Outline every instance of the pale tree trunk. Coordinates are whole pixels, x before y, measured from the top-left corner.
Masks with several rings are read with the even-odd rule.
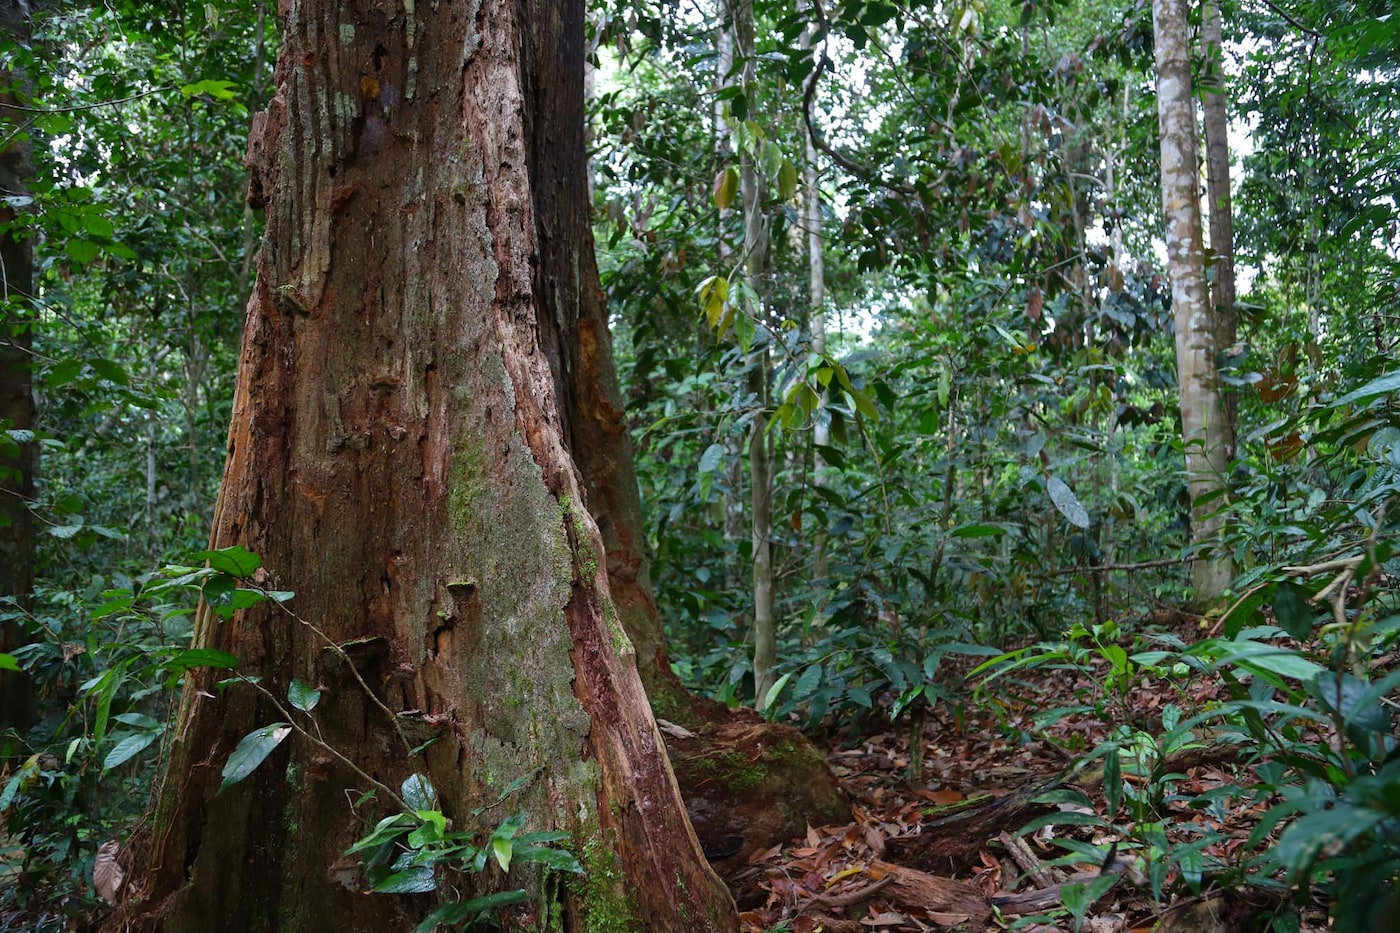
[[[805,160],[803,172],[803,191],[809,272],[809,325],[812,349],[816,354],[826,354],[825,277],[824,246],[822,230],[821,199],[817,168],[817,149],[809,128],[805,135]],[[830,423],[826,416],[827,392],[823,390],[819,408],[822,414],[813,424],[813,444],[823,449],[830,444]],[[825,580],[829,571],[825,535],[819,535],[815,542],[816,552],[812,574],[818,580]],[[825,484],[825,462],[819,449],[813,459],[815,485]],[[811,50],[817,33],[813,27],[805,35],[804,48]]]
[[[757,408],[750,423],[748,451],[749,455],[753,599],[754,679],[756,704],[761,705],[774,681],[773,670],[776,660],[776,620],[771,541],[772,511],[772,464],[768,433],[768,352],[765,346],[750,363],[749,392]],[[763,319],[769,230],[761,205],[762,179],[751,147],[740,147],[740,188],[743,205],[745,263],[746,277],[754,292],[760,296],[758,307],[740,310]],[[741,85],[752,109],[755,90],[754,15],[752,0],[732,0],[734,52],[740,59]]]
[[[274,99],[250,137],[251,196],[267,205],[267,224],[243,341],[226,470],[211,540],[216,547],[241,545],[262,555],[265,585],[295,591],[294,612],[346,651],[354,670],[311,628],[266,605],[219,623],[205,608],[197,616],[195,644],[230,652],[275,695],[294,677],[325,690],[313,716],[326,747],[291,737],[246,780],[218,794],[222,764],[243,734],[286,715],[246,683],[215,689],[216,674],[199,671],[187,684],[148,845],[129,886],[128,912],[113,924],[172,930],[410,930],[426,914],[431,898],[364,894],[356,863],[341,853],[392,806],[385,796],[351,811],[365,783],[335,755],[393,787],[415,771],[428,775],[455,829],[487,828],[506,814],[499,808],[474,818],[516,778],[530,778],[505,809],[528,813],[530,828],[568,831],[586,877],[487,873],[455,878],[463,886],[526,888],[532,900],[503,919],[513,929],[736,930],[732,901],[698,851],[613,602],[600,534],[585,509],[564,413],[575,407],[561,374],[588,361],[563,343],[554,312],[600,301],[594,267],[560,264],[591,253],[583,192],[582,0],[484,0],[472,16],[453,3],[400,8],[304,1],[287,7]],[[412,758],[400,731],[435,742]]]
[[[35,428],[35,407],[32,386],[33,271],[30,241],[12,234],[19,215],[13,206],[0,206],[0,430],[31,431]],[[33,585],[36,528],[29,507],[34,498],[38,455],[37,443],[12,437],[0,438],[0,600],[14,600],[13,607],[0,602],[0,612],[29,607]],[[32,682],[25,674],[0,669],[0,729],[13,728],[22,732],[32,724],[35,713],[35,696]],[[25,197],[32,168],[27,143],[16,141],[9,131],[7,143],[0,152],[0,197]],[[28,35],[28,12],[26,3],[11,0],[0,4],[0,35],[17,38]],[[19,623],[8,621],[0,625],[0,652],[8,652],[30,640]],[[0,83],[8,86],[24,77],[8,70],[0,71]],[[0,95],[0,105],[16,102],[13,94]],[[12,119],[16,115],[0,106],[0,114]]]
[[[1237,341],[1236,284],[1232,201],[1230,185],[1230,161],[1228,141],[1228,120],[1223,59],[1222,24],[1219,0],[1202,0],[1202,41],[1205,64],[1202,92],[1206,153],[1209,238],[1214,264],[1211,292],[1218,356],[1228,353]],[[1233,460],[1238,429],[1238,398],[1235,392],[1224,394],[1225,438],[1227,460]]]
[[[1183,443],[1191,500],[1191,538],[1197,549],[1217,544],[1221,529],[1227,449],[1226,426],[1216,359],[1216,336],[1207,295],[1198,186],[1198,156],[1195,112],[1188,51],[1189,39],[1185,0],[1153,0],[1156,72],[1161,145],[1161,178],[1168,264],[1171,281]],[[1233,565],[1227,551],[1221,549],[1204,555],[1198,551],[1193,568],[1197,600],[1209,603],[1219,598],[1230,586]]]

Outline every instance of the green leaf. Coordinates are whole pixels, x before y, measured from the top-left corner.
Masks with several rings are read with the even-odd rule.
[[[163,728],[162,724],[154,718],[148,715],[140,713],[124,713],[111,717],[115,720],[140,730],[153,731],[158,731]]]
[[[798,176],[796,167],[790,160],[784,159],[778,171],[777,178],[777,185],[780,199],[784,201],[792,200],[797,190]]]
[[[524,890],[514,890],[485,895],[463,902],[445,904],[438,907],[427,916],[415,929],[414,933],[430,933],[439,927],[451,927],[474,920],[501,907],[527,902],[530,898]]]
[[[7,670],[21,672],[22,670],[17,661],[11,654],[5,653],[0,653],[0,670]]]
[[[318,703],[322,695],[321,691],[317,690],[298,679],[294,679],[289,683],[287,696],[289,703],[299,710],[310,713]]]
[[[183,671],[197,668],[208,667],[222,669],[232,669],[238,667],[238,658],[231,654],[213,649],[186,649],[163,663],[164,668],[175,671]]]
[[[401,784],[401,795],[413,810],[436,810],[438,797],[435,790],[427,775],[420,773],[413,773]]]
[[[235,577],[220,573],[207,580],[202,588],[202,596],[211,609],[222,619],[230,619],[237,612],[260,604],[267,601],[267,596],[259,590],[239,588]]]
[[[514,844],[511,838],[497,835],[493,835],[491,839],[492,854],[503,871],[509,871],[513,853]]]
[[[1052,476],[1048,479],[1046,486],[1047,491],[1055,507],[1069,521],[1078,527],[1086,529],[1090,527],[1091,522],[1087,511],[1067,484],[1058,477]]]
[[[766,711],[773,703],[791,678],[794,673],[790,671],[778,679],[768,690],[760,706],[760,712]]]
[[[1336,408],[1352,404],[1361,401],[1369,401],[1383,395],[1389,395],[1400,391],[1400,369],[1379,377],[1331,402],[1327,407]]]
[[[709,473],[715,471],[722,462],[725,452],[723,445],[716,443],[712,443],[701,456],[698,469],[701,474]]]
[[[207,560],[210,568],[236,578],[249,578],[261,565],[261,559],[258,555],[240,546],[234,546],[226,548],[196,552],[189,557],[190,562],[196,565]]]
[[[218,790],[220,793],[225,789],[241,781],[254,771],[293,731],[290,723],[278,722],[256,729],[244,736],[230,756],[223,769],[222,775],[223,780]]]
[[[129,378],[125,370],[118,364],[109,360],[98,358],[93,358],[88,361],[94,370],[101,376],[118,385],[129,386]]]
[[[76,238],[69,238],[64,245],[64,251],[74,262],[85,265],[97,258],[101,251],[101,247],[97,244],[87,240]]]
[[[969,538],[978,538],[1006,534],[1006,529],[999,526],[980,524],[972,524],[970,525],[961,525],[950,532],[950,537]]]
[[[1291,582],[1285,581],[1278,584],[1274,592],[1272,606],[1279,625],[1295,639],[1304,640],[1311,634],[1317,614],[1309,603],[1307,591],[1303,587]]]
[[[432,867],[419,866],[390,875],[374,886],[372,890],[377,893],[398,894],[411,894],[428,893],[438,889]]]
[[[514,860],[516,864],[529,863],[540,863],[553,870],[577,873],[582,873],[582,866],[573,854],[565,850],[536,846],[517,846],[514,851]]]
[[[805,699],[813,694],[821,682],[824,674],[824,670],[822,664],[814,664],[805,669],[794,687],[792,696],[795,701]]]
[[[219,100],[234,100],[237,96],[236,85],[231,81],[209,79],[182,86],[180,90],[181,94],[187,98],[202,97],[209,97]]]
[[[103,763],[103,770],[107,771],[117,767],[134,757],[155,742],[159,736],[159,732],[147,731],[125,734],[106,756]]]

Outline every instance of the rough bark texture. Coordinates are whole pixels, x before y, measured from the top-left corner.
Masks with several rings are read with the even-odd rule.
[[[1213,275],[1211,279],[1211,294],[1217,353],[1222,357],[1235,345],[1237,338],[1236,285],[1232,202],[1230,183],[1230,161],[1228,141],[1228,119],[1223,60],[1222,22],[1219,0],[1202,0],[1202,41],[1205,64],[1202,96],[1206,145],[1207,187],[1210,249],[1213,255]],[[1238,395],[1230,391],[1224,397],[1226,460],[1233,460],[1238,430]]]
[[[13,236],[12,226],[17,217],[14,207],[0,207],[0,345],[0,429],[32,430],[36,424],[31,376],[32,312],[32,257],[29,241]],[[9,437],[0,440],[0,597],[14,600],[21,608],[27,606],[33,586],[35,530],[29,507],[35,492],[35,475],[38,463],[36,442],[16,443]],[[0,728],[28,729],[35,717],[35,699],[32,681],[22,673],[0,670]],[[31,169],[28,146],[6,130],[7,144],[0,153],[0,195],[17,198],[26,194]],[[0,36],[22,36],[27,29],[27,4],[14,0],[0,3]],[[28,640],[23,629],[14,621],[0,624],[0,651],[9,652]],[[9,87],[17,76],[0,71],[0,84]],[[11,94],[0,95],[0,105],[16,102]],[[0,107],[0,116],[12,118],[15,114]]]
[[[1199,548],[1216,542],[1221,528],[1219,492],[1224,489],[1227,445],[1216,355],[1216,336],[1207,296],[1198,184],[1198,154],[1195,113],[1188,50],[1189,37],[1185,0],[1153,0],[1156,78],[1161,142],[1161,175],[1165,237],[1171,281],[1183,441],[1192,505],[1191,524],[1193,545]],[[1197,599],[1208,603],[1220,597],[1231,583],[1232,567],[1228,552],[1222,550],[1212,555],[1194,559],[1193,567]]]
[[[613,603],[598,530],[586,512],[561,415],[556,375],[578,365],[550,317],[597,292],[592,267],[579,264],[589,242],[571,204],[583,181],[581,104],[554,101],[581,91],[582,4],[510,0],[414,5],[283,0],[284,37],[274,99],[250,137],[251,198],[266,203],[268,220],[244,337],[225,477],[212,537],[216,548],[238,544],[262,554],[266,586],[296,591],[293,611],[349,650],[356,669],[414,742],[437,740],[413,759],[393,724],[318,635],[273,608],[258,607],[223,623],[200,611],[195,643],[231,652],[276,695],[295,676],[326,691],[314,717],[328,744],[392,787],[416,770],[428,774],[456,828],[471,828],[470,808],[491,802],[513,778],[537,774],[509,805],[530,814],[532,828],[565,828],[586,871],[583,879],[475,876],[482,886],[524,885],[534,898],[509,924],[579,930],[735,929],[729,895],[705,863],[690,828]],[[118,923],[175,930],[409,930],[431,907],[431,898],[361,894],[356,865],[340,856],[389,801],[350,811],[362,784],[329,753],[294,736],[245,781],[217,795],[222,764],[244,733],[285,716],[246,684],[218,692],[205,672],[188,683],[151,838]]]

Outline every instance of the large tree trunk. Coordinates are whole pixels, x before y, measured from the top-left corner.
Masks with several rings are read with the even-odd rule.
[[[1189,38],[1185,0],[1153,0],[1156,69],[1161,149],[1161,178],[1168,264],[1171,280],[1183,442],[1192,505],[1191,518],[1192,544],[1199,549],[1216,544],[1222,526],[1221,513],[1228,443],[1216,353],[1216,335],[1207,294],[1198,185],[1199,176],[1196,119],[1189,60]],[[1232,560],[1224,548],[1203,555],[1199,550],[1193,564],[1197,600],[1209,603],[1221,597],[1232,580]]]
[[[415,771],[426,773],[458,830],[504,814],[471,815],[516,778],[536,775],[509,803],[536,827],[569,831],[585,878],[472,876],[476,885],[525,887],[533,897],[511,926],[664,930],[735,929],[732,905],[691,832],[610,593],[601,543],[570,456],[556,374],[585,364],[560,341],[553,310],[597,301],[593,267],[559,265],[588,252],[574,200],[584,185],[581,98],[582,67],[582,0],[394,6],[305,0],[287,6],[275,98],[251,136],[252,197],[266,200],[268,218],[242,350],[226,471],[213,531],[214,546],[242,545],[262,555],[267,586],[295,590],[294,612],[351,653],[354,672],[307,626],[262,606],[222,623],[200,610],[195,644],[231,652],[275,694],[295,676],[326,691],[314,717],[328,747],[391,787]],[[219,691],[206,672],[188,682],[147,854],[127,895],[132,925],[170,930],[410,930],[432,906],[423,898],[363,894],[354,866],[340,855],[366,828],[367,813],[350,809],[364,782],[323,748],[294,736],[246,780],[219,794],[220,769],[241,736],[284,715],[245,683]],[[385,707],[408,733],[437,740],[412,758]]]
[[[33,587],[35,532],[30,506],[35,494],[35,475],[38,463],[37,444],[20,432],[32,432],[35,425],[35,407],[32,388],[32,253],[28,239],[15,236],[16,207],[0,207],[0,347],[0,429],[17,432],[0,439],[0,600],[13,600],[12,606],[0,601],[0,613],[27,608]],[[35,697],[32,680],[17,671],[0,670],[0,729],[12,728],[22,732],[32,724],[35,713]],[[28,145],[7,131],[7,143],[0,152],[0,197],[25,197],[31,169]],[[18,38],[27,32],[26,5],[12,0],[0,3],[0,35]],[[28,641],[24,629],[15,621],[0,623],[0,652],[8,652]],[[19,76],[0,69],[0,84],[9,87]],[[15,103],[14,95],[5,93],[0,102]]]

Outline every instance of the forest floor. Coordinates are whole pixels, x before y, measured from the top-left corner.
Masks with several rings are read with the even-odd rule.
[[[922,780],[910,780],[910,728],[831,741],[828,759],[854,804],[850,825],[809,827],[805,838],[758,853],[728,875],[745,932],[853,933],[857,931],[1020,930],[1029,933],[1082,930],[1098,933],[1220,933],[1268,929],[1286,891],[1232,886],[1231,869],[1246,860],[1247,840],[1266,807],[1241,801],[1226,789],[1254,784],[1254,776],[1232,745],[1194,742],[1156,769],[1161,795],[1157,810],[1136,823],[1122,799],[1113,814],[1103,791],[1103,765],[1076,773],[1069,768],[1072,758],[1108,739],[1114,725],[1085,710],[1044,721],[1047,710],[1086,706],[1085,698],[1104,694],[1102,673],[1050,665],[1018,671],[960,707],[932,708],[923,722]],[[1184,693],[1179,686],[1139,683],[1123,698],[1141,734],[1161,733],[1162,708],[1175,704],[1187,716],[1225,695],[1222,683],[1196,679]],[[1156,837],[1177,853],[1208,836],[1215,837],[1199,851],[1200,864],[1224,866],[1191,885],[1183,884],[1181,865],[1142,842]],[[1304,894],[1296,930],[1306,933],[1329,930],[1326,904]],[[1129,791],[1145,798],[1151,781],[1123,767]],[[1163,861],[1157,872],[1164,898],[1153,897],[1148,859]],[[1053,823],[1023,834],[1023,827],[1058,811]],[[1195,627],[1200,619],[1179,615],[1174,627]],[[1154,837],[1148,818],[1163,831]]]

